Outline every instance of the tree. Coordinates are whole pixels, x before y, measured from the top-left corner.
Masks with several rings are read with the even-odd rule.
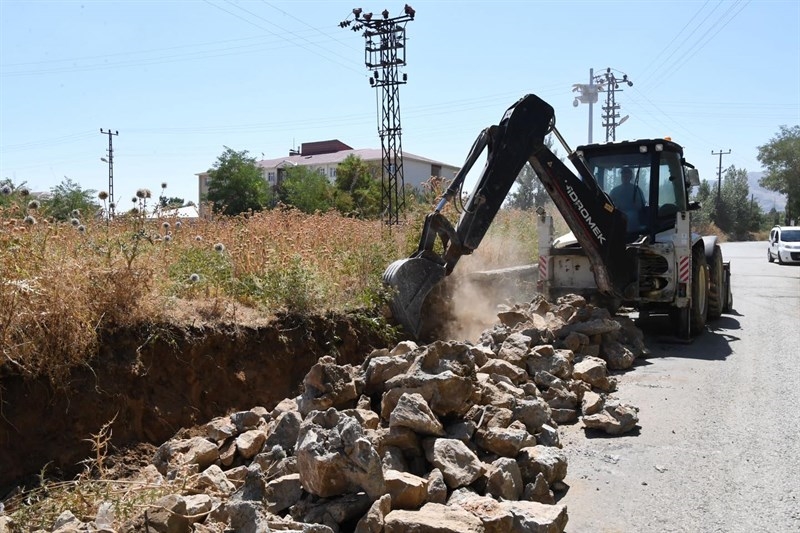
[[[60,184],[50,189],[50,198],[43,200],[42,205],[44,210],[56,219],[64,221],[73,218],[76,212],[82,217],[93,217],[100,213],[101,207],[95,199],[98,191],[89,189],[83,190],[81,186],[65,176]]]
[[[723,178],[720,201],[717,207],[717,226],[732,237],[740,240],[746,237],[748,232],[758,230],[763,215],[759,206],[750,199],[749,186],[747,180],[747,171],[731,166],[727,170]]]
[[[514,192],[510,194],[508,203],[509,207],[525,210],[530,210],[537,206],[543,205],[548,200],[549,196],[542,183],[537,176],[530,164],[526,163],[523,167],[516,179],[517,187]]]
[[[509,195],[509,207],[525,210],[530,210],[537,206],[544,205],[549,199],[549,195],[530,164],[526,163],[516,178],[517,189]],[[544,143],[556,156],[558,151],[553,149],[553,140],[551,136],[546,136]]]
[[[354,214],[358,217],[363,218],[376,217],[380,215],[382,194],[380,179],[377,175],[378,169],[354,155],[350,155],[337,167],[337,176],[335,182],[336,191],[335,200],[337,210],[345,214]]]
[[[161,208],[168,209],[179,208],[184,206],[184,199],[177,197],[172,197],[160,196],[159,199],[159,205]]]
[[[703,180],[692,198],[700,204],[701,208],[693,214],[693,221],[699,226],[706,226],[714,220],[715,216],[716,195],[712,193],[711,185],[708,180]]]
[[[238,152],[226,146],[224,152],[220,155],[212,168],[208,170],[209,184],[206,200],[213,202],[213,211],[233,216],[250,211],[259,211],[269,204],[271,199],[271,191],[259,168],[257,167],[255,158],[249,156],[246,150]]]
[[[283,202],[309,214],[319,211],[324,212],[334,207],[334,192],[333,187],[326,176],[306,166],[294,166],[286,170],[286,175],[279,188],[279,198]]]
[[[766,170],[766,175],[758,182],[761,186],[770,190],[779,192],[787,196],[786,213],[787,221],[800,217],[800,126],[787,127],[781,125],[779,133],[764,145],[758,147],[758,153],[757,157]]]

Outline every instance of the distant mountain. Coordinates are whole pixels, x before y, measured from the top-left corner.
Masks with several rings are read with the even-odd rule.
[[[760,206],[765,213],[770,211],[773,207],[780,212],[785,210],[786,204],[786,199],[785,195],[772,191],[760,187],[758,183],[765,173],[763,172],[748,172],[748,183],[751,195]]]
[[[748,172],[748,185],[750,194],[760,207],[764,213],[768,213],[773,207],[779,212],[784,211],[786,204],[786,196],[779,193],[765,189],[759,185],[759,181],[765,172]],[[708,180],[712,193],[715,193],[718,185],[716,179]]]

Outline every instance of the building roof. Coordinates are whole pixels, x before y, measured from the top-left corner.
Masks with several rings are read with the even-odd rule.
[[[163,208],[157,207],[151,212],[147,213],[147,218],[199,218],[199,212],[197,206],[193,205],[187,205],[177,208]]]
[[[310,155],[292,155],[271,159],[265,159],[257,162],[257,166],[264,168],[277,168],[286,164],[299,165],[317,165],[338,164],[342,162],[350,155],[354,155],[360,158],[364,161],[382,161],[382,149],[349,149],[335,152]],[[407,152],[403,152],[403,157],[409,159],[441,166],[453,166],[445,163],[420,156]]]

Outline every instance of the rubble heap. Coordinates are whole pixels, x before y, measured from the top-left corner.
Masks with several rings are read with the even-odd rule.
[[[143,475],[152,479],[186,477],[185,492],[164,497],[127,526],[124,531],[203,532],[233,530],[241,532],[294,531],[310,533],[435,531],[440,532],[561,532],[568,521],[566,506],[556,503],[555,493],[566,489],[567,462],[559,440],[558,425],[582,421],[585,426],[618,435],[631,430],[638,422],[637,409],[612,398],[617,380],[608,371],[629,368],[644,349],[641,333],[627,317],[614,317],[573,294],[552,304],[540,298],[499,313],[499,322],[484,332],[476,343],[441,341],[421,346],[407,340],[390,349],[374,350],[360,366],[339,365],[333,357],[324,357],[306,374],[300,396],[282,401],[271,410],[260,407],[214,419],[190,437],[164,442]],[[77,527],[81,524],[66,516],[61,527]]]

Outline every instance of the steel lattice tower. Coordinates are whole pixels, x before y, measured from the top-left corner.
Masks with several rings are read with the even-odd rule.
[[[623,123],[628,117],[624,117],[618,123],[620,105],[616,103],[615,96],[615,92],[623,92],[619,85],[621,83],[625,83],[629,86],[633,85],[625,73],[621,79],[617,79],[611,68],[607,68],[605,73],[595,77],[595,81],[599,82],[604,85],[606,92],[606,105],[602,106],[603,113],[602,117],[604,121],[603,125],[606,129],[606,142],[611,141],[616,141],[616,127]]]
[[[382,12],[382,18],[373,18],[373,13],[364,13],[360,7],[352,10],[355,20],[345,20],[339,24],[342,28],[351,26],[353,31],[364,30],[363,35],[365,39],[365,65],[371,71],[370,84],[381,93],[378,122],[378,130],[381,141],[382,159],[381,179],[382,185],[382,207],[386,224],[391,225],[398,224],[400,215],[405,209],[405,194],[399,94],[399,86],[407,82],[407,74],[399,75],[398,68],[406,65],[406,36],[405,27],[408,22],[414,19],[415,11],[406,3],[403,15],[391,18],[387,9]]]
[[[107,159],[101,157],[101,160],[108,162],[108,172],[109,178],[108,192],[109,208],[108,217],[112,219],[115,215],[114,189],[113,164],[113,145],[112,138],[119,135],[118,131],[104,130],[100,127],[100,133],[108,136],[108,149],[107,151],[108,155]]]

